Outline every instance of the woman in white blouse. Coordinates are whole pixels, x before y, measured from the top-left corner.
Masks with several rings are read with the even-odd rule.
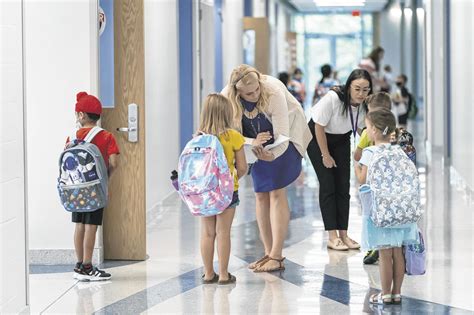
[[[328,248],[338,250],[359,249],[360,245],[349,237],[347,233],[348,228],[350,197],[350,185],[351,133],[355,139],[356,133],[360,133],[365,124],[364,120],[367,109],[361,105],[366,97],[372,93],[372,83],[370,74],[366,70],[356,69],[351,73],[344,86],[336,86],[311,108],[311,118],[309,126],[314,138],[308,146],[308,154],[318,177],[319,183],[319,201],[325,228],[329,235]]]

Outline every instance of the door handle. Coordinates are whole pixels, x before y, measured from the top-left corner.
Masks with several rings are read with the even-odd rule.
[[[115,130],[122,132],[127,132],[128,134],[128,141],[131,142],[137,142],[138,140],[138,105],[133,103],[128,105],[128,127],[120,127]]]

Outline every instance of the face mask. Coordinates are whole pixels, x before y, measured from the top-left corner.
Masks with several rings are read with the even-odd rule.
[[[400,82],[396,82],[396,84],[398,87],[402,87],[402,83]]]

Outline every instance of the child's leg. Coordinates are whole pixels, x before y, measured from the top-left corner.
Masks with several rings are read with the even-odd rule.
[[[216,226],[217,236],[217,249],[219,261],[219,280],[222,281],[228,280],[228,268],[231,246],[231,227],[233,220],[235,212],[235,208],[228,208],[222,213],[217,216],[217,222]]]
[[[394,276],[393,283],[392,294],[400,294],[401,292],[401,288],[404,277],[405,271],[405,260],[401,246],[397,248],[393,248],[393,260],[394,258],[393,271]]]
[[[379,250],[379,268],[381,280],[382,292],[383,295],[387,294],[391,294],[392,283],[393,279],[393,252],[392,248],[388,249],[383,249]]]
[[[214,246],[216,235],[216,216],[212,216],[210,217],[205,217],[201,218],[201,254],[204,266],[204,271],[205,273],[204,280],[211,280],[214,276],[213,262],[214,252]]]
[[[76,223],[74,237],[74,241],[75,251],[77,258],[77,262],[83,262],[84,254],[84,241],[85,225],[81,223]]]
[[[93,252],[95,243],[97,229],[98,227],[97,225],[87,224],[85,224],[85,229],[83,247],[84,253],[83,260],[84,264],[90,264],[92,261]]]

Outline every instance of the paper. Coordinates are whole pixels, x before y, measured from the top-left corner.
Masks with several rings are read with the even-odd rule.
[[[249,164],[255,163],[258,160],[252,150],[253,146],[251,145],[246,144],[245,146],[244,144],[244,150],[247,162]],[[276,147],[281,144],[290,140],[290,138],[286,136],[283,135],[279,135],[277,139],[273,143],[268,145],[264,147],[264,150],[269,150]]]

